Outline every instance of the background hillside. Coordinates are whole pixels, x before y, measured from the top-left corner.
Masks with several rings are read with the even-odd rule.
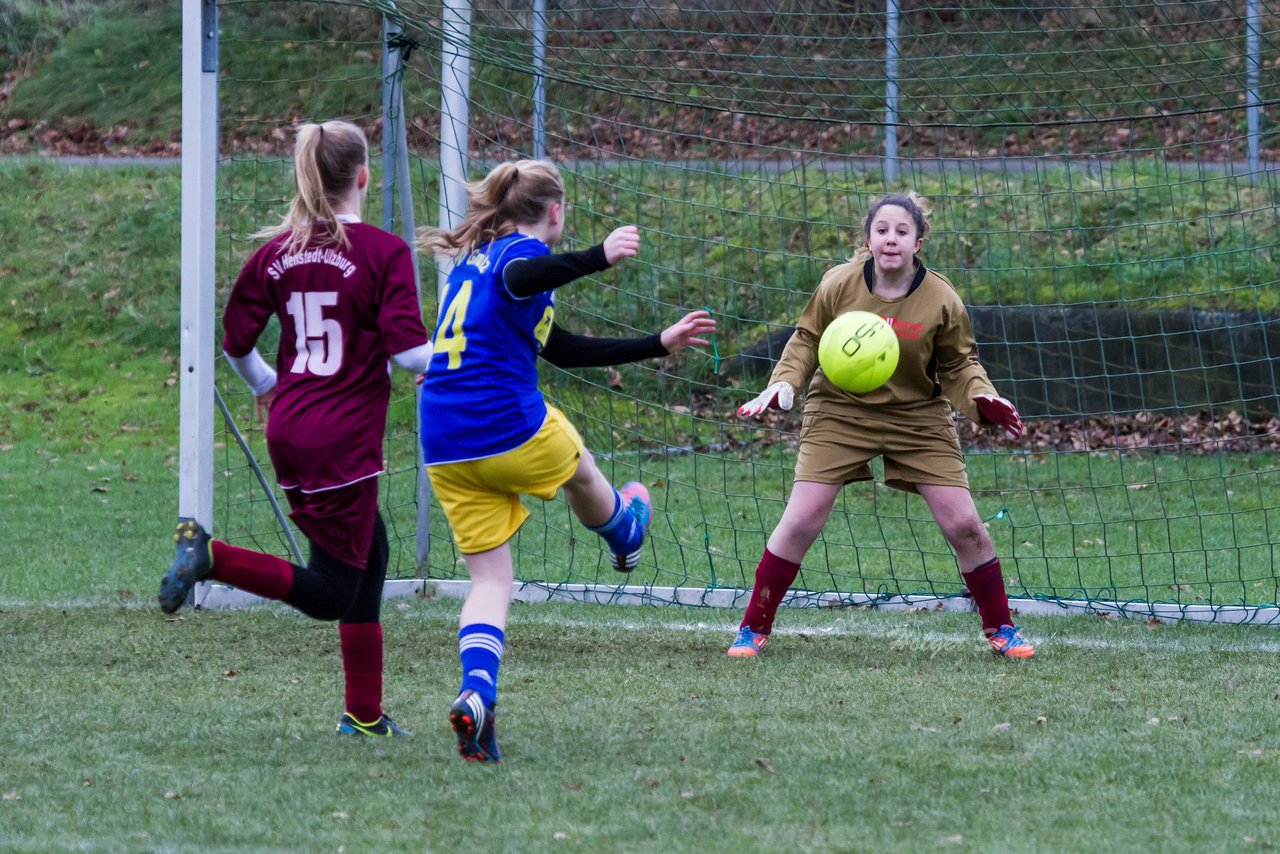
[[[1243,156],[1238,94],[1244,69],[1243,2],[1147,2],[1076,5],[1026,0],[1012,3],[901,4],[903,154],[969,156],[1122,152],[1200,160]],[[551,5],[548,40],[549,85],[566,96],[559,107],[576,114],[616,116],[637,133],[590,140],[594,150],[676,156],[714,139],[724,154],[738,143],[869,154],[879,148],[883,110],[884,3],[831,0],[800,4],[762,0],[684,4],[678,14],[658,4],[611,8],[571,1]],[[0,15],[0,152],[173,153],[178,142],[180,79],[180,4],[159,0],[2,0]],[[256,78],[250,111],[261,117],[367,112],[377,93],[323,56],[335,43],[357,44],[356,58],[376,59],[381,49],[378,15],[343,3],[235,3],[222,13],[224,68]],[[486,120],[486,106],[527,90],[530,47],[528,4],[491,0],[475,4],[477,137],[496,141],[514,130]],[[1274,38],[1276,11],[1264,3],[1262,99],[1266,105],[1264,149],[1275,157],[1280,58]],[[421,46],[412,63],[429,70],[441,38],[438,2],[399,2],[409,35]],[[408,107],[421,144],[432,138],[439,93],[421,90]],[[283,137],[232,125],[223,148],[282,148]],[[637,129],[662,119],[663,112],[688,139],[657,146]],[[302,90],[287,81],[310,64],[326,85]],[[589,96],[573,92],[585,80],[596,90]],[[226,103],[232,116],[250,104]],[[802,68],[801,57],[820,60],[810,69]]]

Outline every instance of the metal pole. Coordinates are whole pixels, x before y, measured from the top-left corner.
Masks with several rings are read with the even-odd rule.
[[[899,30],[899,0],[886,0],[886,75],[884,151],[884,175],[887,188],[891,190],[898,180],[898,118]]]
[[[546,158],[546,141],[545,118],[546,102],[545,65],[546,43],[546,0],[534,0],[533,9],[533,43],[534,47],[533,60],[534,75],[533,80],[533,157],[540,160]]]
[[[439,228],[450,230],[460,222],[465,213],[467,204],[465,186],[468,152],[471,4],[468,0],[446,0],[442,15],[441,123],[440,146],[441,183],[439,215]],[[438,293],[443,291],[451,264],[442,261],[438,266]]]
[[[383,47],[383,229],[390,232],[394,230],[394,196],[399,193],[401,233],[407,243],[414,246],[416,227],[410,179],[406,123],[404,117],[403,80],[404,70],[403,53]],[[420,576],[424,576],[429,563],[431,486],[425,471],[421,440],[415,449],[417,506],[416,527],[416,567]],[[400,23],[384,16],[384,47],[393,36],[402,33]],[[417,435],[421,436],[423,428],[420,405],[420,386],[415,384]],[[417,252],[411,254],[421,311],[421,280]]]
[[[401,235],[412,247],[416,234],[416,226],[410,177],[403,93],[403,53],[387,49],[383,53],[383,96],[382,100],[383,162],[383,178],[382,197],[384,230],[394,232],[395,198],[398,191],[401,226]],[[403,32],[400,23],[384,16],[384,46],[390,38]],[[417,253],[413,253],[412,257],[416,280],[420,283]]]
[[[215,247],[217,143],[218,18],[216,0],[183,0],[182,59],[181,258],[180,427],[178,516],[194,518],[208,529],[212,529],[214,464]]]
[[[1246,120],[1247,124],[1248,166],[1252,181],[1258,181],[1261,169],[1260,156],[1260,130],[1261,108],[1260,83],[1260,28],[1261,24],[1259,0],[1246,0],[1246,18],[1247,34],[1246,38],[1247,102]]]
[[[292,530],[282,509],[274,493],[273,487],[267,479],[249,445],[237,425],[224,400],[215,387],[214,392],[216,405],[222,414],[226,424],[243,453],[262,489],[283,532],[291,553],[299,565],[305,565],[305,561]]]
[[[399,23],[384,15],[382,31],[383,41],[382,70],[382,138],[383,142],[381,198],[382,204],[382,229],[394,233],[394,204],[395,186],[393,182],[396,172],[396,146],[400,137],[396,134],[396,122],[394,92],[400,52],[387,46],[392,37],[402,32]]]

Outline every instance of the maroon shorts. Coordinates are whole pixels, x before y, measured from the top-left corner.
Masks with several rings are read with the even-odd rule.
[[[372,476],[345,486],[313,492],[304,492],[298,488],[284,489],[291,508],[290,517],[305,536],[337,560],[363,570],[367,564],[378,508],[378,476]]]

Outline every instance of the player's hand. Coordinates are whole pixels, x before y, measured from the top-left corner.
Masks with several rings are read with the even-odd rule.
[[[270,390],[260,395],[255,396],[255,409],[257,417],[260,423],[266,425],[270,407],[275,395],[276,388],[274,385]]]
[[[605,238],[603,245],[606,259],[610,266],[615,265],[624,258],[637,256],[640,240],[638,228],[634,226],[623,226],[614,230]]]
[[[716,323],[707,310],[696,310],[685,315],[681,320],[662,331],[660,338],[662,344],[669,354],[673,354],[690,345],[705,345],[710,342],[700,336],[715,333]]]
[[[983,420],[996,425],[1004,430],[1006,436],[1010,439],[1017,439],[1023,432],[1024,427],[1017,411],[1011,402],[1002,397],[982,394],[973,398],[979,413]]]
[[[791,410],[794,400],[794,389],[789,383],[781,381],[770,385],[755,398],[740,407],[737,411],[739,416],[750,417],[758,415],[769,409],[782,410]]]

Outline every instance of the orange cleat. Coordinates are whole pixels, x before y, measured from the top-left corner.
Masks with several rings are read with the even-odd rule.
[[[1020,626],[1002,625],[999,631],[986,638],[996,656],[1025,659],[1034,657],[1035,652],[1034,646],[1020,635]]]
[[[755,632],[743,625],[739,630],[734,641],[726,653],[731,657],[746,658],[753,658],[761,653],[768,639],[768,634]]]

